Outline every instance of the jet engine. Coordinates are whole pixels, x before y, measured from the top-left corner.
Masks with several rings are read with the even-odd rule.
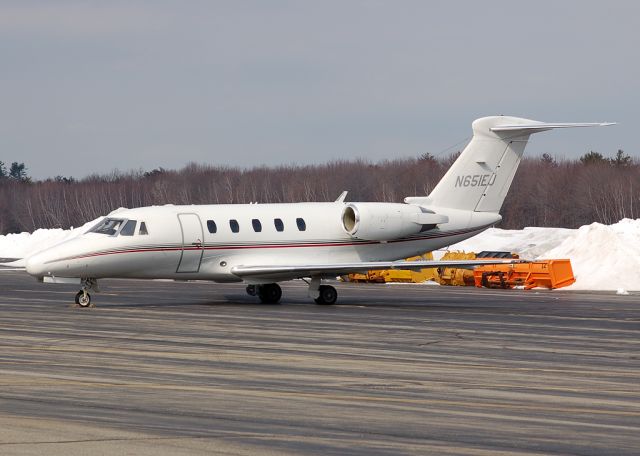
[[[402,238],[435,228],[437,224],[446,223],[449,219],[445,216],[439,215],[419,206],[399,203],[348,203],[343,210],[341,218],[342,225],[345,231],[354,238],[365,240],[385,241]]]

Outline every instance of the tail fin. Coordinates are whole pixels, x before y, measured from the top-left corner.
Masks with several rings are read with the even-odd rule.
[[[539,132],[557,128],[599,126],[612,125],[607,123],[545,123],[521,118],[501,116],[495,116],[476,119],[472,125],[473,137],[461,154],[427,198],[406,198],[405,202],[410,203],[480,212],[499,212],[513,179],[530,135]]]

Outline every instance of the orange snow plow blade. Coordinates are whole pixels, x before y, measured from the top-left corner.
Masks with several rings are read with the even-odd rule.
[[[556,259],[554,260],[544,260],[506,265],[489,265],[479,266],[474,269],[474,281],[476,287],[501,288],[512,288],[520,285],[526,289],[530,289],[538,287],[553,289],[564,287],[573,284],[575,280],[569,259]]]

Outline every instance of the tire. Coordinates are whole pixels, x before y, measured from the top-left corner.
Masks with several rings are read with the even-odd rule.
[[[81,307],[85,308],[90,306],[91,302],[91,298],[89,293],[86,293],[86,296],[83,291],[79,291],[76,295],[75,298],[75,302]]]
[[[322,305],[330,305],[334,304],[337,300],[337,290],[332,286],[327,285],[323,285],[319,287],[319,297],[315,299],[315,303]]]
[[[246,290],[247,294],[251,296],[256,296],[257,292],[257,288],[256,285],[247,285]]]
[[[282,294],[281,288],[278,284],[274,283],[260,286],[258,290],[258,296],[262,303],[269,304],[276,304],[280,301]]]

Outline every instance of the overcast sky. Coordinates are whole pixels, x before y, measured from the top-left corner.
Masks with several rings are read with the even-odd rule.
[[[474,118],[496,114],[515,115],[545,121],[618,121],[621,125],[598,129],[549,132],[534,136],[526,153],[573,158],[593,149],[610,156],[619,148],[639,157],[640,49],[640,1],[468,1],[228,1],[0,1],[0,160],[24,162],[35,179],[58,175],[79,177],[119,169],[179,168],[191,161],[240,166],[319,163],[334,159],[414,157],[426,152],[438,154],[469,136]]]

